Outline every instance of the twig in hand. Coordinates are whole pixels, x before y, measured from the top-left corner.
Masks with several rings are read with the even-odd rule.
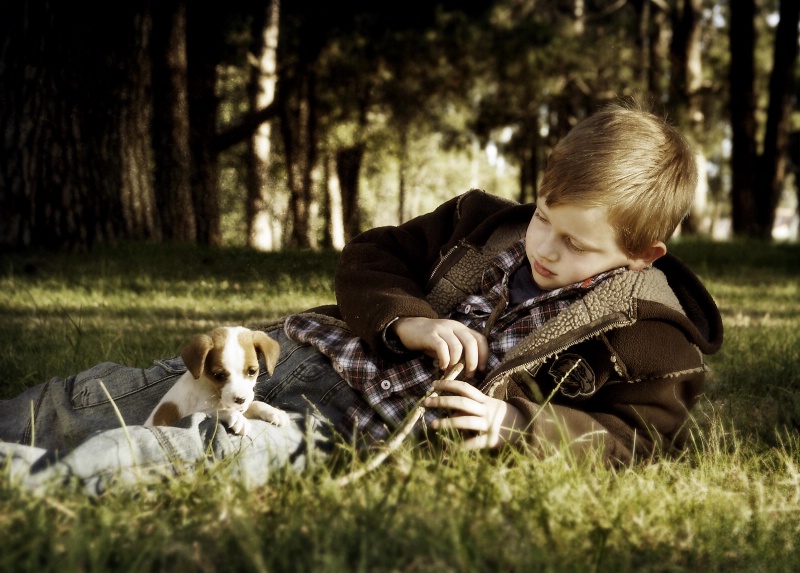
[[[359,479],[382,464],[391,454],[397,450],[412,431],[416,424],[425,412],[425,406],[419,405],[411,416],[407,418],[394,435],[387,443],[383,450],[375,456],[364,466],[342,477],[337,481],[337,485],[341,486],[345,486]],[[442,380],[455,380],[462,371],[464,367],[463,363],[457,363],[444,372]]]

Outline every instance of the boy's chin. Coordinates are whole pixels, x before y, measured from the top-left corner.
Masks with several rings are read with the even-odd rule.
[[[533,280],[537,287],[543,291],[547,291],[554,290],[564,285],[556,284],[555,280],[551,278],[546,278],[538,276],[535,272],[533,275]]]

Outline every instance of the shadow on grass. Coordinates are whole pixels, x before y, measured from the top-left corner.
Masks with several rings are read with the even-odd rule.
[[[301,250],[271,253],[266,253],[244,248],[207,248],[188,245],[127,244],[114,247],[100,248],[90,253],[72,254],[61,254],[42,251],[30,251],[0,254],[0,278],[17,277],[33,281],[55,279],[67,281],[78,281],[95,276],[115,277],[121,283],[130,283],[145,277],[155,281],[189,283],[207,279],[235,281],[241,283],[254,282],[268,284],[287,276],[294,284],[301,285],[317,277],[332,278],[338,256],[336,251],[313,251]]]

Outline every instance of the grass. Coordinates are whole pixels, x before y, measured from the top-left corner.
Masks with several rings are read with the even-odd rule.
[[[432,446],[403,449],[376,471],[344,488],[335,483],[344,468],[322,464],[300,475],[287,472],[254,492],[231,479],[223,465],[159,484],[115,488],[96,500],[67,490],[36,497],[4,479],[0,485],[0,571],[404,571],[797,571],[800,564],[800,245],[722,244],[685,241],[672,246],[701,276],[720,305],[726,327],[724,350],[708,360],[715,373],[695,414],[694,443],[683,459],[613,472],[556,452],[535,460],[511,451],[495,455],[455,452],[446,458]],[[258,254],[244,250],[199,250],[187,247],[133,246],[82,255],[27,254],[0,258],[0,399],[55,376],[71,374],[105,359],[144,367],[154,359],[174,354],[192,333],[218,323],[257,323],[332,300],[333,253]]]

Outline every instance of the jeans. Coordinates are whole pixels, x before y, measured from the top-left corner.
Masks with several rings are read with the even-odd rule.
[[[264,484],[275,471],[291,468],[302,471],[312,459],[326,456],[331,452],[336,433],[334,428],[349,407],[362,399],[333,369],[329,360],[311,346],[294,343],[280,330],[269,334],[281,345],[280,357],[271,377],[262,367],[255,390],[256,398],[288,411],[292,420],[288,426],[278,427],[259,420],[250,420],[250,430],[245,438],[230,434],[212,418],[202,414],[191,415],[171,426],[146,427],[142,425],[161,398],[186,369],[180,357],[156,361],[151,368],[143,369],[104,363],[64,380],[55,378],[10,400],[0,401],[0,467],[6,467],[12,479],[20,482],[23,487],[36,490],[77,480],[89,493],[101,494],[113,480],[134,481],[175,474],[201,466],[211,466],[224,459],[236,477],[251,488]]]

